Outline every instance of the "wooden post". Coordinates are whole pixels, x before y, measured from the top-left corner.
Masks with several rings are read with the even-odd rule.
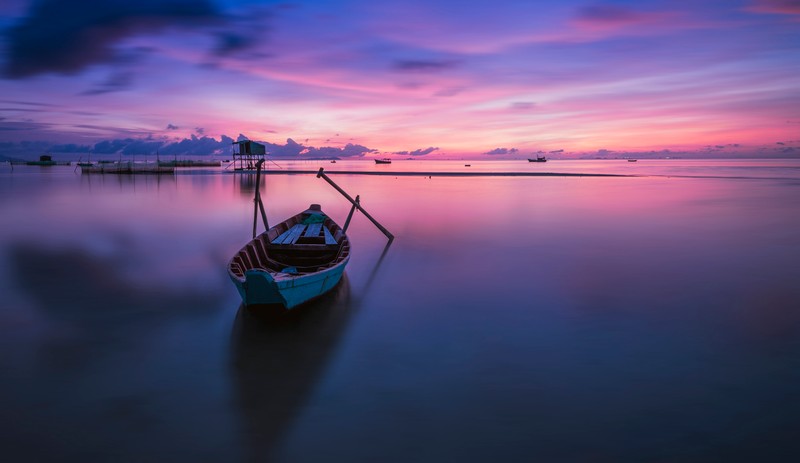
[[[256,165],[257,169],[255,194],[254,201],[254,211],[253,234],[253,238],[255,238],[257,233],[257,221],[259,212],[260,211],[265,228],[267,231],[269,228],[267,219],[260,193],[260,174],[262,165],[264,161],[263,159],[258,161]]]
[[[356,204],[353,204],[344,225],[343,230],[346,233],[348,227],[354,213],[356,209]],[[360,203],[360,197],[358,194],[355,199],[355,203],[361,204]]]
[[[325,174],[323,168],[320,169],[316,177],[322,178],[326,181],[339,192],[357,209],[367,217],[391,242],[395,237],[385,228],[379,223],[366,211],[361,207],[360,202],[355,200],[351,197]]]

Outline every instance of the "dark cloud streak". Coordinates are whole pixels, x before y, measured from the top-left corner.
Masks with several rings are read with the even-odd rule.
[[[218,17],[218,13],[212,3],[206,0],[141,0],[134,2],[127,2],[100,0],[44,0],[33,3],[28,15],[19,23],[9,29],[6,35],[7,47],[6,77],[21,78],[51,72],[70,74],[77,72],[92,64],[113,61],[116,57],[112,46],[126,37],[141,33],[152,32],[174,25],[189,25],[206,23]]]
[[[510,149],[500,147],[502,148],[496,148],[486,152],[483,154],[492,155],[499,155],[514,154],[518,153],[518,149],[516,148],[510,148]]]
[[[405,72],[420,72],[424,73],[429,72],[438,72],[456,67],[458,63],[456,61],[436,60],[396,60],[392,66],[394,70]]]

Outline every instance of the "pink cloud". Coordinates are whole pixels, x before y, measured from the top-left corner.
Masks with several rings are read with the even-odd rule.
[[[685,25],[685,21],[677,21],[680,17],[679,13],[666,11],[646,12],[627,8],[608,5],[595,5],[582,8],[571,22],[577,32],[629,32],[633,30],[645,31],[653,27],[672,29],[677,25],[681,26]]]
[[[750,11],[761,13],[788,14],[789,15],[800,15],[800,0],[754,0],[752,6],[747,9]]]

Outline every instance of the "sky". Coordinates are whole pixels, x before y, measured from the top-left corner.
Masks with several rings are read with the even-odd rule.
[[[563,157],[641,152],[706,156],[800,156],[800,0],[473,1],[467,0],[361,0],[289,2],[202,0],[4,0],[0,7],[0,154],[7,157],[38,151],[148,154],[157,151],[191,155],[216,154],[241,137],[264,141],[275,156],[305,156],[445,158],[449,157],[504,158],[542,153]]]

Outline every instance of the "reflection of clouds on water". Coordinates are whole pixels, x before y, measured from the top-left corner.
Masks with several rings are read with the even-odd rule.
[[[239,405],[245,443],[250,461],[267,461],[275,457],[282,440],[322,375],[355,310],[351,302],[349,282],[346,273],[337,287],[323,297],[290,311],[277,307],[240,307],[236,316],[232,340],[232,369],[236,398]]]
[[[142,248],[139,243],[118,238],[116,251],[113,246],[97,249],[74,245],[47,245],[32,240],[7,242],[1,250],[4,285],[14,297],[0,306],[6,346],[14,346],[0,356],[0,394],[16,400],[3,409],[7,422],[0,425],[5,458],[14,461],[48,461],[145,461],[156,455],[182,448],[185,460],[209,450],[201,445],[186,450],[180,440],[200,436],[208,447],[221,430],[219,425],[191,426],[187,417],[216,410],[186,393],[188,384],[201,390],[215,387],[211,374],[198,384],[195,375],[221,349],[208,336],[213,330],[212,321],[228,294],[226,281],[218,274],[219,284],[213,284],[213,275],[205,267],[192,270],[199,282],[190,286],[170,278],[159,278],[158,261],[176,257],[165,247]],[[143,262],[155,262],[154,271],[148,272]],[[132,278],[137,271],[150,274]],[[134,256],[151,254],[137,261]],[[141,440],[151,443],[140,448]]]
[[[208,313],[218,306],[223,294],[212,290],[189,289],[175,286],[172,280],[159,281],[128,278],[131,266],[124,254],[97,255],[78,248],[45,248],[32,243],[19,243],[8,247],[9,264],[8,269],[15,283],[15,288],[51,326],[58,327],[60,334],[50,337],[42,352],[53,364],[90,362],[97,352],[103,352],[98,348],[127,341],[136,342],[140,330],[176,317]]]

